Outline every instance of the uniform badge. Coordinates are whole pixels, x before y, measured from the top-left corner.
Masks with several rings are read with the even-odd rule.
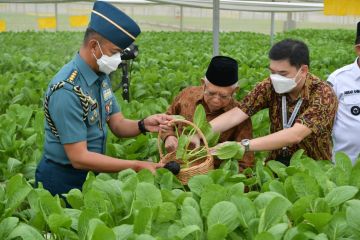
[[[92,110],[92,111],[89,118],[90,124],[94,124],[98,119],[99,115],[98,111],[95,109],[96,110]]]
[[[354,106],[351,108],[351,112],[354,116],[358,116],[360,113],[360,107],[358,106]]]
[[[95,103],[91,105],[91,111],[95,110],[98,106],[96,101]]]
[[[108,85],[104,80],[102,83],[102,88],[106,88]]]
[[[90,117],[90,123],[94,124],[92,123],[94,123],[96,119],[94,115]]]
[[[112,96],[112,93],[110,88],[106,88],[108,89],[104,89],[103,92],[104,101],[105,101],[109,100]]]
[[[105,106],[105,110],[107,114],[110,114],[112,105],[112,101],[110,101],[106,103]]]
[[[88,96],[88,103],[89,101],[91,111],[95,110],[98,106],[97,102],[98,101],[92,98],[90,97],[92,96]]]

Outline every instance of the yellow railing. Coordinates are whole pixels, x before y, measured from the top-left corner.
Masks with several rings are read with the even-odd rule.
[[[43,18],[38,18],[38,28],[39,30],[48,29],[55,29],[56,27],[56,18],[54,17],[41,17]]]
[[[71,16],[69,17],[69,21],[70,27],[83,27],[87,26],[89,21],[88,16],[84,16],[81,15],[77,16]]]
[[[0,20],[0,32],[5,32],[6,30],[6,24],[5,20]]]

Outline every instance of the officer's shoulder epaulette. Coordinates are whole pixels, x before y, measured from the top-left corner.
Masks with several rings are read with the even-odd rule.
[[[52,94],[53,92],[63,88],[63,89],[71,91],[75,85],[75,80],[77,79],[78,75],[78,70],[75,69],[70,71],[66,78],[58,79],[61,80],[50,86],[49,94]]]
[[[62,84],[64,89],[69,91],[73,91],[73,87],[76,86],[76,81],[78,78],[79,74],[77,69],[74,69],[70,71],[66,78],[62,78],[64,79],[57,84]]]
[[[74,84],[79,75],[78,72],[78,71],[79,70],[76,69],[72,70],[68,76],[65,81],[69,83]]]

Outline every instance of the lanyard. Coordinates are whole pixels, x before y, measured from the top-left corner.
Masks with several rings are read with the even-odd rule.
[[[301,97],[297,102],[293,112],[290,117],[289,121],[287,121],[287,105],[286,96],[282,96],[282,115],[283,125],[283,129],[290,128],[292,125],[299,110],[302,104],[303,100]]]

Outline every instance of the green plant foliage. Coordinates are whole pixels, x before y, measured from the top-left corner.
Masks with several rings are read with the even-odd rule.
[[[39,239],[51,237],[51,239],[99,239],[104,236],[108,239],[227,239],[336,239],[348,238],[357,239],[360,235],[359,229],[360,223],[359,217],[360,201],[357,197],[358,187],[337,185],[332,180],[332,170],[338,166],[332,165],[326,166],[323,162],[312,160],[317,169],[329,168],[323,175],[327,183],[325,191],[320,191],[316,181],[308,175],[309,170],[303,167],[308,165],[309,158],[298,153],[297,165],[283,168],[298,172],[283,179],[269,173],[269,182],[256,181],[255,185],[246,181],[252,176],[240,177],[238,173],[223,169],[212,170],[209,174],[196,176],[190,179],[188,188],[180,188],[173,180],[165,185],[162,177],[166,171],[160,169],[155,177],[147,175],[147,171],[136,173],[131,170],[121,172],[117,179],[101,174],[97,176],[89,174],[82,192],[78,190],[72,190],[66,196],[75,209],[65,209],[58,196],[54,197],[44,189],[32,189],[21,175],[14,176],[0,190],[1,215],[0,234],[4,239],[20,236],[26,239]],[[258,164],[252,173],[266,170],[271,171],[266,165]],[[289,192],[286,187],[286,181],[292,190],[295,198],[288,198]],[[259,190],[268,189],[263,192],[254,190],[250,192],[243,189],[256,186]],[[346,171],[352,172],[358,166],[350,167]],[[17,191],[11,191],[16,186]]]
[[[82,190],[72,190],[64,196],[73,208],[66,208],[63,200],[40,187],[35,190],[32,186],[36,164],[41,158],[44,139],[44,117],[42,107],[44,92],[48,83],[58,70],[74,56],[81,43],[83,34],[74,32],[0,32],[0,41],[3,47],[0,62],[0,89],[2,96],[0,107],[0,239],[80,239],[130,239],[134,240],[225,239],[314,239],[319,240],[360,239],[360,163],[352,164],[348,157],[340,152],[335,157],[336,164],[308,158],[301,150],[293,155],[289,168],[276,161],[264,162],[265,153],[256,154],[257,165],[239,174],[236,165],[242,154],[233,143],[219,150],[219,158],[224,159],[221,169],[211,171],[206,175],[194,176],[185,187],[168,171],[159,168],[154,176],[148,171],[135,172],[129,169],[114,175],[89,173]],[[212,55],[212,36],[210,32],[201,33],[167,32],[144,32],[137,41],[141,52],[132,64],[130,93],[131,102],[121,100],[121,90],[115,93],[124,115],[131,119],[139,119],[155,113],[164,112],[178,92],[187,86],[199,84]],[[236,96],[240,100],[260,81],[268,76],[268,64],[269,36],[260,34],[240,32],[221,34],[220,54],[232,56],[239,61],[240,90]],[[353,32],[342,30],[296,30],[277,35],[276,40],[290,37],[305,41],[309,45],[311,56],[311,72],[323,79],[336,69],[353,62]],[[107,154],[116,158],[159,161],[156,136],[152,134],[144,135],[129,139],[119,139],[109,133],[107,148]],[[211,147],[216,145],[219,135],[212,132],[205,118],[205,110],[200,108],[196,110],[194,121],[201,129]],[[268,110],[263,110],[252,117],[255,138],[269,133]],[[117,72],[112,75],[112,83],[115,88],[119,83],[122,76]],[[185,138],[179,142],[185,146],[189,139]]]
[[[244,150],[240,145],[239,143],[235,142],[228,142],[223,144],[218,148],[217,148],[215,153],[214,155],[223,160],[226,159],[232,159],[230,158],[238,159],[242,159],[243,153],[244,155]]]

